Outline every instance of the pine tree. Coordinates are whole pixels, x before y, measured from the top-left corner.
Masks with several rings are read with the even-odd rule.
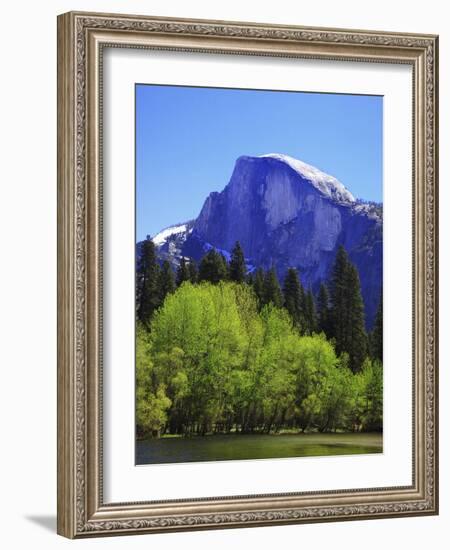
[[[194,284],[198,282],[198,270],[196,262],[191,258],[188,265],[189,279],[192,284]]]
[[[371,336],[371,354],[374,359],[377,359],[382,362],[383,360],[383,296],[381,292],[373,329]]]
[[[283,302],[283,298],[276,272],[273,266],[269,271],[267,271],[264,278],[263,295],[263,303],[266,304],[272,303],[275,307],[281,307]]]
[[[292,268],[289,268],[286,274],[283,285],[284,305],[292,318],[294,325],[301,329],[303,326],[302,319],[301,286],[296,269]]]
[[[318,331],[324,333],[329,339],[331,332],[331,315],[329,301],[329,296],[328,291],[326,285],[322,283],[320,287],[318,298],[318,313],[317,317],[318,327]]]
[[[342,244],[338,249],[333,269],[331,280],[330,290],[332,306],[331,313],[331,336],[335,339],[336,345],[336,351],[339,356],[345,350],[347,339],[347,322],[348,316],[346,294],[347,275],[349,263],[347,254]]]
[[[257,297],[259,305],[262,306],[264,302],[264,272],[262,268],[258,268],[255,273],[253,279],[253,289]]]
[[[158,288],[159,286],[160,303],[163,303],[165,298],[168,294],[173,293],[175,289],[175,283],[173,271],[171,266],[169,262],[165,260],[160,271],[159,277],[159,281]]]
[[[182,283],[189,280],[190,278],[189,270],[188,265],[184,257],[182,257],[179,265],[177,271],[176,279],[176,283],[177,287],[181,286]]]
[[[219,271],[221,275],[221,280],[227,280],[228,278],[228,265],[227,261],[225,257],[222,253],[218,253],[219,259],[220,267]]]
[[[222,254],[218,253],[215,249],[210,249],[203,257],[200,263],[199,269],[198,280],[199,282],[206,281],[216,284],[220,281],[226,279],[227,275],[227,264]]]
[[[236,242],[231,254],[231,259],[229,265],[229,279],[236,282],[241,283],[245,282],[246,272],[247,272],[244,255],[243,251],[238,240]]]
[[[317,321],[315,304],[313,294],[310,288],[306,294],[305,298],[305,302],[304,313],[306,333],[311,334],[317,331]]]
[[[331,335],[335,340],[336,351],[338,355],[344,352],[349,354],[349,365],[353,372],[359,371],[368,351],[368,341],[364,323],[364,306],[362,297],[358,272],[355,266],[349,261],[348,256],[344,248],[340,246],[337,253],[332,275],[331,286],[331,300],[332,304],[331,313]]]
[[[156,257],[155,245],[149,235],[142,245],[141,254],[137,268],[137,318],[144,324],[149,324],[154,311],[160,306],[160,298],[158,290],[159,276],[160,269]]]
[[[348,316],[347,327],[347,335],[346,350],[349,355],[349,365],[352,371],[356,372],[360,371],[368,351],[368,343],[367,334],[365,330],[364,309],[364,305],[361,293],[359,275],[356,266],[350,264],[348,268],[347,277],[347,312]]]
[[[306,324],[306,296],[304,288],[300,280],[300,329],[302,333],[305,333],[307,329]]]

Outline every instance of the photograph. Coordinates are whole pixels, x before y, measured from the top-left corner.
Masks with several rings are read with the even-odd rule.
[[[137,465],[383,453],[383,96],[374,95],[182,86],[140,83],[135,85],[135,282],[136,304],[135,345],[135,461]]]
[[[348,20],[349,26],[309,26],[307,17],[259,21],[240,19],[68,11],[57,16],[57,533],[68,538],[184,532],[254,527],[311,524],[437,515],[439,511],[439,387],[438,73],[439,35],[425,25],[422,33],[404,26],[404,16],[379,31]]]

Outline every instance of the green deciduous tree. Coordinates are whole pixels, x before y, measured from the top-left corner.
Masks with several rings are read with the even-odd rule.
[[[354,376],[353,383],[353,388],[352,397],[354,402],[352,408],[354,429],[366,431],[381,431],[383,422],[383,369],[380,361],[367,359],[364,362],[361,371]]]
[[[180,434],[185,435],[214,433],[273,433],[285,429],[329,431],[355,429],[376,430],[382,427],[382,376],[381,363],[366,359],[361,371],[354,375],[350,367],[350,354],[343,352],[338,359],[332,345],[323,334],[302,335],[293,323],[291,315],[286,308],[276,306],[272,300],[261,308],[255,292],[250,285],[228,281],[192,283],[186,280],[175,292],[167,294],[163,304],[153,315],[150,329],[138,324],[136,353],[137,373],[137,408],[136,412],[138,435]]]
[[[159,436],[168,419],[167,412],[172,403],[166,394],[166,388],[163,382],[155,376],[155,370],[151,352],[151,342],[149,334],[139,322],[136,328],[136,427],[138,436]]]
[[[204,283],[194,286],[186,282],[175,294],[168,296],[163,307],[156,313],[152,326],[152,339],[154,362],[162,376],[169,376],[180,369],[180,364],[174,369],[172,355],[174,349],[180,350],[182,370],[185,374],[187,387],[182,397],[177,397],[171,393],[172,384],[170,380],[164,379],[170,398],[177,403],[178,431],[204,433],[211,430],[216,423],[227,424],[233,390],[233,372],[240,364],[245,349],[245,333],[242,329],[242,323],[236,300],[236,293],[241,291],[241,286],[237,287],[230,283],[219,283],[215,285]]]

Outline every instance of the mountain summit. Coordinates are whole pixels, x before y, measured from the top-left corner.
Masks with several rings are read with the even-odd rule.
[[[342,183],[335,178],[321,171],[317,168],[287,155],[275,153],[263,155],[256,158],[270,158],[286,164],[301,176],[303,180],[310,182],[313,186],[325,196],[343,202],[355,202],[353,195],[346,189]],[[245,159],[250,157],[241,157]]]
[[[182,255],[199,260],[209,248],[214,247],[227,256],[237,240],[241,243],[250,269],[260,267],[267,269],[274,265],[281,280],[289,267],[296,268],[305,287],[317,290],[321,282],[328,280],[338,247],[342,244],[359,271],[368,329],[373,324],[382,284],[382,205],[359,201],[335,178],[301,161],[285,155],[273,153],[257,157],[243,156],[237,159],[230,181],[222,192],[213,192],[206,199],[197,219],[165,230],[154,238],[160,258],[168,259],[176,266]]]

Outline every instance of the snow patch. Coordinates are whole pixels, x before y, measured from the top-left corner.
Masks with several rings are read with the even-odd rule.
[[[172,226],[165,229],[160,232],[152,238],[155,245],[159,246],[165,243],[172,236],[182,233],[186,232],[187,228],[187,224],[181,224],[183,225]]]
[[[272,158],[277,160],[286,164],[296,172],[303,178],[311,182],[323,195],[341,202],[355,202],[355,198],[345,187],[340,181],[335,178],[304,162],[284,154],[274,153],[262,155],[258,158]]]

